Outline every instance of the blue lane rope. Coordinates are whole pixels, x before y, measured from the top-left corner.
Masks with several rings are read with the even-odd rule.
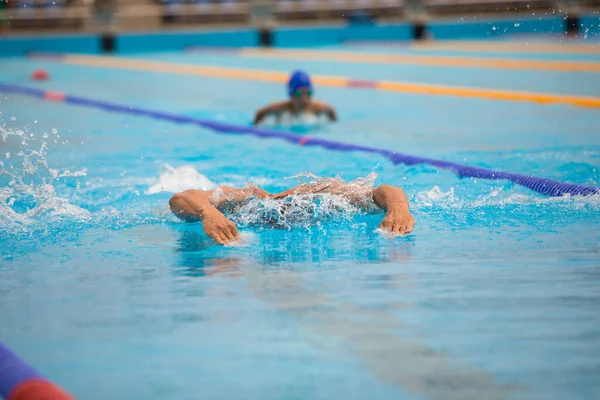
[[[0,397],[7,399],[14,388],[23,382],[32,379],[41,379],[41,375],[29,365],[24,362],[13,352],[0,341]]]
[[[65,94],[61,92],[49,91],[10,84],[0,84],[0,91],[16,93],[55,101],[59,101],[75,105],[91,107],[111,111],[150,117],[173,122],[194,124],[221,133],[229,133],[246,134],[262,138],[277,138],[288,142],[306,146],[317,146],[332,150],[345,151],[355,151],[380,154],[386,157],[395,165],[402,164],[408,165],[427,164],[438,168],[453,171],[459,178],[477,178],[491,180],[508,180],[544,195],[551,196],[575,195],[586,196],[600,194],[600,189],[592,186],[568,183],[545,178],[498,171],[446,161],[409,155],[387,150],[316,138],[261,128],[234,125],[180,115],[112,103]]]

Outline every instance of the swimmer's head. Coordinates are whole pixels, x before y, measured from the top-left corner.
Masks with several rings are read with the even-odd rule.
[[[295,70],[291,75],[288,82],[288,93],[291,99],[298,105],[304,105],[309,102],[313,91],[313,87],[311,82],[310,77],[306,72],[299,70]]]

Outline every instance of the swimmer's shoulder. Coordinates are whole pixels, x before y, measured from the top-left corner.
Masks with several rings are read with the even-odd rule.
[[[272,103],[264,107],[263,110],[271,113],[275,113],[284,112],[290,110],[291,110],[291,102],[288,100],[282,100],[284,101],[280,101]]]
[[[318,100],[312,100],[310,106],[310,110],[315,113],[319,113],[326,112],[333,109],[333,107],[326,103]]]
[[[312,113],[318,116],[327,115],[330,121],[337,121],[337,114],[334,108],[330,105],[324,102],[315,100],[311,103],[311,107],[310,109]]]

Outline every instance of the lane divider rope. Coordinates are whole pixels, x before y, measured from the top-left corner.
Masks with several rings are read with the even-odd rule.
[[[402,164],[408,165],[425,164],[441,169],[453,171],[459,178],[477,178],[491,180],[508,180],[544,195],[551,196],[576,195],[585,196],[600,194],[600,189],[592,186],[568,183],[545,178],[493,170],[485,168],[460,164],[448,161],[409,155],[388,150],[299,135],[291,133],[261,128],[229,124],[207,120],[176,114],[124,105],[76,96],[54,91],[49,91],[11,84],[0,84],[0,93],[5,92],[16,93],[53,101],[59,101],[69,104],[141,116],[145,116],[177,123],[183,123],[194,124],[220,133],[235,134],[247,134],[263,139],[274,138],[303,146],[316,146],[331,150],[344,151],[354,151],[384,155],[395,165]]]
[[[74,400],[74,398],[60,387],[46,379],[38,372],[25,362],[0,341],[0,397],[9,400],[33,400],[37,399],[52,400]]]

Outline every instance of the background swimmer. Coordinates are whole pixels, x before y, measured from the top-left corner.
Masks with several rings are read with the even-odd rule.
[[[336,111],[330,105],[312,99],[313,91],[313,87],[309,75],[303,71],[297,70],[291,74],[288,84],[288,92],[290,99],[270,104],[264,107],[257,112],[253,123],[257,125],[262,122],[265,117],[273,115],[278,118],[284,113],[288,113],[293,116],[299,116],[305,113],[311,114],[318,116],[325,114],[330,121],[337,121]]]
[[[184,221],[191,222],[202,221],[204,232],[219,244],[225,244],[239,240],[239,233],[235,224],[222,213],[227,209],[235,213],[236,206],[253,198],[262,199],[270,199],[282,201],[289,197],[306,195],[316,197],[327,194],[341,197],[361,209],[370,209],[373,204],[386,211],[386,215],[380,225],[381,228],[390,232],[403,235],[411,232],[415,224],[414,218],[410,212],[408,199],[404,191],[400,188],[385,184],[375,188],[354,182],[346,183],[338,179],[332,179],[308,184],[304,184],[275,195],[269,193],[255,186],[249,186],[239,189],[223,186],[213,190],[204,191],[192,189],[175,194],[169,201],[170,207],[174,214]]]

